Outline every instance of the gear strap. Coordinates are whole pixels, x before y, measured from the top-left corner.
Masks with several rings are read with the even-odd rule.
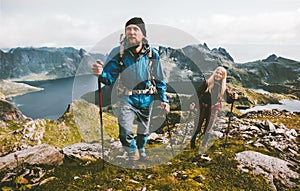
[[[152,49],[150,46],[149,51],[147,54],[149,61],[148,80],[151,81],[152,85],[149,88],[141,90],[130,90],[126,87],[118,87],[118,91],[121,91],[117,94],[121,95],[124,95],[129,96],[135,94],[156,94],[157,92],[155,78],[153,74],[152,76],[153,64],[153,54]],[[124,65],[122,60],[123,60],[124,53],[125,47],[124,42],[125,44],[125,39],[123,34],[120,34],[120,45],[119,60],[120,66],[123,67]]]

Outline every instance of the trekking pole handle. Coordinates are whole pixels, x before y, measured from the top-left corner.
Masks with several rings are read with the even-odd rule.
[[[102,74],[103,70],[104,63],[100,60],[96,60],[96,62],[92,64],[92,73],[99,78]]]
[[[167,116],[167,113],[171,112],[170,111],[170,107],[169,103],[165,102],[161,102],[161,107],[165,112]]]
[[[238,94],[239,93],[236,92],[232,93],[232,98],[233,100],[237,100],[238,98]]]
[[[98,85],[99,101],[99,107],[100,123],[100,128],[101,136],[102,158],[102,169],[103,171],[105,167],[104,164],[104,132],[103,127],[104,129],[103,124],[103,110],[102,93],[101,78],[102,77],[98,76]]]

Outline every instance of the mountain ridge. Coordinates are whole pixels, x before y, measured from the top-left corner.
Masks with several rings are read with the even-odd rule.
[[[93,54],[89,53],[83,49],[76,49],[72,47],[57,48],[53,47],[38,47],[40,48],[27,47],[23,48],[17,47],[18,48],[13,48],[6,52],[0,51],[0,73],[1,79],[16,79],[20,78],[34,74],[37,75],[41,74],[45,74],[46,78],[49,79],[61,78],[70,77],[75,75],[77,69],[83,60],[87,59],[94,60],[98,57],[104,57],[99,54]]]
[[[299,88],[300,80],[300,62],[290,59],[271,54],[267,58],[243,63],[235,63],[233,58],[227,50],[221,47],[210,49],[205,43],[186,46],[180,49],[176,49],[169,47],[160,46],[158,51],[161,57],[161,61],[166,71],[167,81],[178,81],[193,80],[194,76],[199,77],[203,80],[206,77],[218,66],[222,66],[226,68],[228,72],[228,81],[249,88],[263,89],[267,91],[279,93],[288,93],[293,94],[300,98],[300,92]],[[53,47],[43,47],[37,48],[29,47],[19,48],[13,48],[6,52],[0,51],[0,78],[15,80],[24,78],[28,79],[33,76],[37,79],[41,80],[46,79],[52,79],[69,77],[77,75],[91,74],[91,64],[97,59],[105,60],[106,56],[99,53],[90,53],[82,49],[76,49],[72,47],[57,48]]]

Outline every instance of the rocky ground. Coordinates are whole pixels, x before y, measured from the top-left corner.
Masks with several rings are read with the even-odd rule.
[[[18,94],[30,91],[38,91],[38,89],[2,80],[0,86],[5,94],[0,94],[0,140],[1,144],[0,155],[0,177],[2,190],[21,190],[32,189],[43,190],[50,188],[54,190],[73,190],[77,188],[93,190],[131,190],[135,188],[139,190],[178,190],[182,189],[193,190],[215,190],[222,187],[227,190],[244,189],[261,190],[296,190],[300,188],[299,179],[300,165],[299,144],[299,134],[300,118],[299,113],[275,110],[269,110],[247,113],[242,115],[236,108],[228,130],[228,107],[224,107],[214,128],[213,134],[209,138],[207,147],[200,146],[204,137],[199,137],[197,143],[197,150],[189,149],[189,143],[194,127],[192,113],[180,111],[176,99],[172,105],[172,111],[168,116],[168,124],[163,115],[158,114],[153,117],[152,133],[149,137],[147,148],[149,161],[138,161],[135,166],[128,166],[126,153],[118,140],[118,133],[117,120],[107,107],[103,116],[104,124],[104,144],[102,149],[98,109],[95,105],[82,100],[73,101],[64,115],[57,120],[49,120],[43,119],[33,120],[23,115],[20,110],[5,99],[16,94],[16,89],[21,90]],[[251,106],[256,104],[275,103],[286,96],[271,94],[263,94],[236,86],[230,86],[231,91],[239,92],[239,100],[235,105]],[[104,164],[106,168],[104,171],[98,168]],[[182,97],[182,103],[189,97]],[[120,177],[121,170],[125,177]],[[164,184],[159,180],[165,180]],[[82,183],[92,181],[88,184]]]
[[[125,173],[135,173],[139,169],[145,169],[169,168],[173,166],[181,166],[178,170],[169,172],[168,177],[172,177],[182,184],[190,179],[201,184],[194,188],[205,190],[205,179],[209,180],[211,175],[203,173],[196,175],[190,172],[193,168],[201,170],[206,169],[205,165],[212,166],[209,168],[218,168],[218,157],[226,156],[228,152],[233,153],[229,158],[232,162],[236,163],[234,172],[262,175],[267,181],[266,190],[290,190],[299,189],[299,166],[300,162],[299,149],[299,129],[287,128],[282,122],[273,123],[269,120],[262,119],[263,117],[274,116],[278,118],[287,118],[299,120],[299,114],[284,111],[272,110],[273,111],[254,112],[248,113],[241,117],[233,117],[231,123],[232,124],[225,143],[225,137],[228,125],[228,118],[225,114],[220,117],[215,127],[213,135],[209,140],[209,146],[204,149],[200,146],[195,150],[189,149],[189,141],[193,130],[193,122],[186,114],[182,116],[181,123],[172,123],[168,126],[170,131],[162,131],[158,133],[152,133],[148,142],[150,162],[138,164],[137,168]],[[91,119],[98,116],[96,106],[83,101],[79,101],[71,104],[68,112],[57,121],[42,120],[33,120],[26,118],[12,118],[19,122],[2,119],[1,124],[1,139],[2,145],[0,161],[1,181],[2,189],[17,188],[41,188],[55,184],[59,181],[65,181],[61,175],[56,174],[57,170],[69,165],[70,159],[83,168],[91,168],[92,163],[102,161],[102,147],[97,136],[92,137],[88,135],[91,130],[86,128],[73,129],[77,125],[76,120],[88,126],[73,115],[75,111],[80,111]],[[107,126],[105,132],[104,153],[107,169],[126,169],[126,155],[117,138]],[[134,177],[128,180],[118,177],[118,181],[125,183],[141,185]],[[74,181],[85,178],[79,175],[74,175],[70,185],[77,185]],[[114,123],[116,119],[112,118],[104,124]],[[106,190],[107,184],[97,190]],[[200,145],[202,138],[200,137],[196,145]],[[105,114],[105,119],[110,119],[109,115]],[[150,190],[150,186],[144,186],[143,188]],[[111,129],[117,129],[115,125]],[[96,131],[92,134],[100,133]],[[54,140],[59,140],[59,144]],[[214,185],[210,185],[211,190]],[[241,188],[241,184],[236,186]],[[150,173],[146,170],[145,174]],[[235,149],[238,145],[239,149]]]

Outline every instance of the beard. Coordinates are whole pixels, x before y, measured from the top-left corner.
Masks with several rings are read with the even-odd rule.
[[[127,40],[127,44],[129,48],[134,47],[135,47],[139,46],[141,42],[140,42],[134,37],[128,37]]]

